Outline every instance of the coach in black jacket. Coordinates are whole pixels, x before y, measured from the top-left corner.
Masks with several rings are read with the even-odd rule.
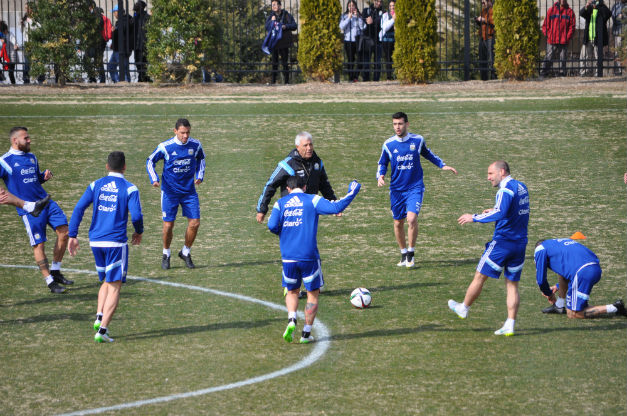
[[[313,150],[313,143],[311,134],[307,132],[301,132],[296,137],[295,141],[296,147],[285,159],[278,163],[276,168],[267,182],[258,201],[256,218],[258,223],[262,223],[268,210],[269,203],[279,186],[281,189],[281,196],[287,195],[286,181],[289,176],[297,175],[306,178],[306,187],[305,192],[309,194],[316,194],[320,191],[323,197],[329,200],[335,200],[337,199],[332,188],[321,160]]]

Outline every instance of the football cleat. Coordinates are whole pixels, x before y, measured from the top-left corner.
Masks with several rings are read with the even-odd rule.
[[[454,312],[462,319],[466,319],[468,315],[468,309],[463,307],[463,304],[450,299],[448,303],[449,308]]]
[[[98,331],[101,325],[101,321],[100,319],[96,319],[94,322],[93,327],[95,331]]]
[[[65,285],[71,285],[75,282],[74,281],[66,279],[62,273],[58,270],[51,270],[50,273],[56,283],[62,284]]]
[[[408,268],[412,268],[415,266],[414,257],[414,252],[408,252],[407,255],[405,265]]]
[[[499,329],[494,332],[495,335],[514,336],[514,329],[512,328],[506,328],[504,325],[503,327]]]
[[[49,194],[46,197],[37,201],[35,201],[35,206],[33,210],[30,214],[34,217],[38,217],[43,210],[48,204],[51,198]]]
[[[186,256],[184,255],[183,254],[181,250],[178,254],[179,258],[181,258],[185,263],[187,268],[194,269],[195,267],[194,263],[192,261],[191,257],[191,253]]]
[[[314,337],[310,335],[311,336],[304,338],[306,337],[301,337],[299,342],[301,343],[299,344],[307,344],[312,343],[315,341]]]
[[[552,304],[552,305],[543,309],[542,308],[542,313],[549,314],[566,314],[566,310],[565,307],[558,308],[555,304]]]
[[[401,256],[401,261],[398,263],[397,264],[398,267],[406,266],[407,253],[402,253]]]
[[[98,332],[98,333],[95,334],[94,338],[95,342],[101,343],[105,343],[114,342],[114,339],[109,336],[108,332],[104,334],[102,334]]]
[[[298,299],[303,299],[307,298],[307,291],[305,290],[301,290],[298,295]]]
[[[161,265],[162,270],[166,270],[170,269],[170,256],[163,254]]]
[[[49,284],[48,285],[49,290],[50,288],[51,293],[55,293],[60,294],[58,293],[63,293],[67,290],[62,286],[61,286],[55,281],[54,281]]]
[[[622,299],[619,299],[613,303],[613,306],[617,308],[617,310],[616,314],[619,315],[626,316],[627,318],[627,311],[625,307],[624,303]]]
[[[291,343],[293,339],[292,335],[295,329],[296,325],[295,321],[290,321],[287,326],[283,335],[283,338],[286,342]]]

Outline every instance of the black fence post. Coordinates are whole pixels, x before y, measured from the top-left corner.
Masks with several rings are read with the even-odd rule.
[[[467,81],[470,79],[470,0],[465,0],[464,3],[464,80]]]

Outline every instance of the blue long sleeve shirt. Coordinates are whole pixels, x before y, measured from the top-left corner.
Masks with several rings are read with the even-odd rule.
[[[44,173],[40,170],[37,158],[30,152],[26,153],[12,148],[0,158],[0,177],[4,180],[7,190],[24,201],[36,201],[43,198],[47,195],[41,184],[45,182],[44,177]],[[21,216],[28,213],[22,209],[17,207],[17,213]]]
[[[69,237],[76,237],[85,211],[89,205],[93,205],[92,219],[89,231],[90,244],[97,246],[115,246],[127,243],[127,227],[129,211],[131,215],[131,220],[136,233],[143,234],[143,218],[138,188],[125,179],[122,173],[111,172],[109,175],[92,182],[87,188],[74,209],[69,224]]]
[[[302,261],[311,261],[320,259],[317,244],[317,232],[319,215],[327,215],[340,213],[350,204],[360,190],[361,185],[354,180],[349,186],[349,191],[345,197],[338,201],[329,201],[317,195],[306,194],[298,188],[275,202],[268,223],[269,230],[280,237],[280,252],[283,260]]]
[[[380,158],[378,162],[377,178],[382,175],[386,175],[388,163],[390,167],[391,176],[390,183],[390,190],[397,191],[405,191],[416,188],[424,188],[423,177],[423,172],[420,161],[420,155],[428,160],[436,166],[440,168],[444,167],[445,163],[426,146],[425,139],[421,136],[413,133],[409,133],[404,137],[392,136],[384,142]]]
[[[164,160],[164,165],[162,175],[161,188],[164,193],[171,194],[186,195],[196,193],[194,182],[196,178],[203,181],[205,168],[205,154],[199,141],[190,137],[186,143],[184,144],[175,137],[160,143],[157,147],[146,160],[146,169],[152,184],[160,180],[154,166],[160,160]]]
[[[535,248],[534,259],[536,266],[536,281],[542,292],[549,297],[552,293],[547,278],[547,269],[550,269],[557,274],[563,277],[566,281],[571,281],[582,267],[587,264],[599,264],[599,259],[590,249],[571,239],[565,238],[563,239],[553,239],[545,240]]]
[[[507,176],[500,183],[495,199],[495,204],[493,209],[486,213],[473,215],[473,222],[479,222],[484,223],[491,222],[495,222],[494,240],[503,240],[516,241],[527,244],[527,235],[530,207],[528,190],[524,183]]]

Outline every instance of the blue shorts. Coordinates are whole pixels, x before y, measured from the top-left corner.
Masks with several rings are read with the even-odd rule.
[[[49,225],[56,230],[58,226],[68,225],[67,217],[57,203],[51,200],[38,217],[34,217],[30,214],[26,214],[21,217],[23,221],[30,241],[31,246],[35,246],[46,241],[47,241],[46,230],[47,225]]]
[[[181,205],[183,216],[189,219],[200,219],[200,214],[199,199],[197,193],[182,195],[172,194],[168,194],[162,191],[161,194],[162,220],[168,222],[175,221],[179,205]]]
[[[390,200],[392,213],[395,220],[400,220],[406,218],[408,212],[412,212],[418,215],[420,211],[423,199],[424,187],[420,188],[416,188],[405,191],[394,191],[390,190]]]
[[[91,246],[95,261],[96,268],[100,281],[112,282],[121,281],[123,284],[126,280],[128,262],[128,244],[117,247],[103,247]],[[92,244],[96,244],[99,242],[93,242]]]
[[[566,308],[573,311],[582,311],[588,307],[589,296],[594,285],[600,281],[602,272],[600,265],[597,263],[587,263],[580,268],[575,275],[575,277],[569,282],[568,289],[566,296]]]
[[[526,244],[501,240],[493,240],[485,244],[486,248],[476,269],[477,271],[486,276],[498,279],[502,272],[507,279],[515,282],[519,281],[524,263]]]
[[[318,289],[324,285],[323,275],[321,269],[320,260],[315,260],[313,261],[283,261],[282,286],[290,290],[300,289],[302,281],[307,291],[312,291]]]

